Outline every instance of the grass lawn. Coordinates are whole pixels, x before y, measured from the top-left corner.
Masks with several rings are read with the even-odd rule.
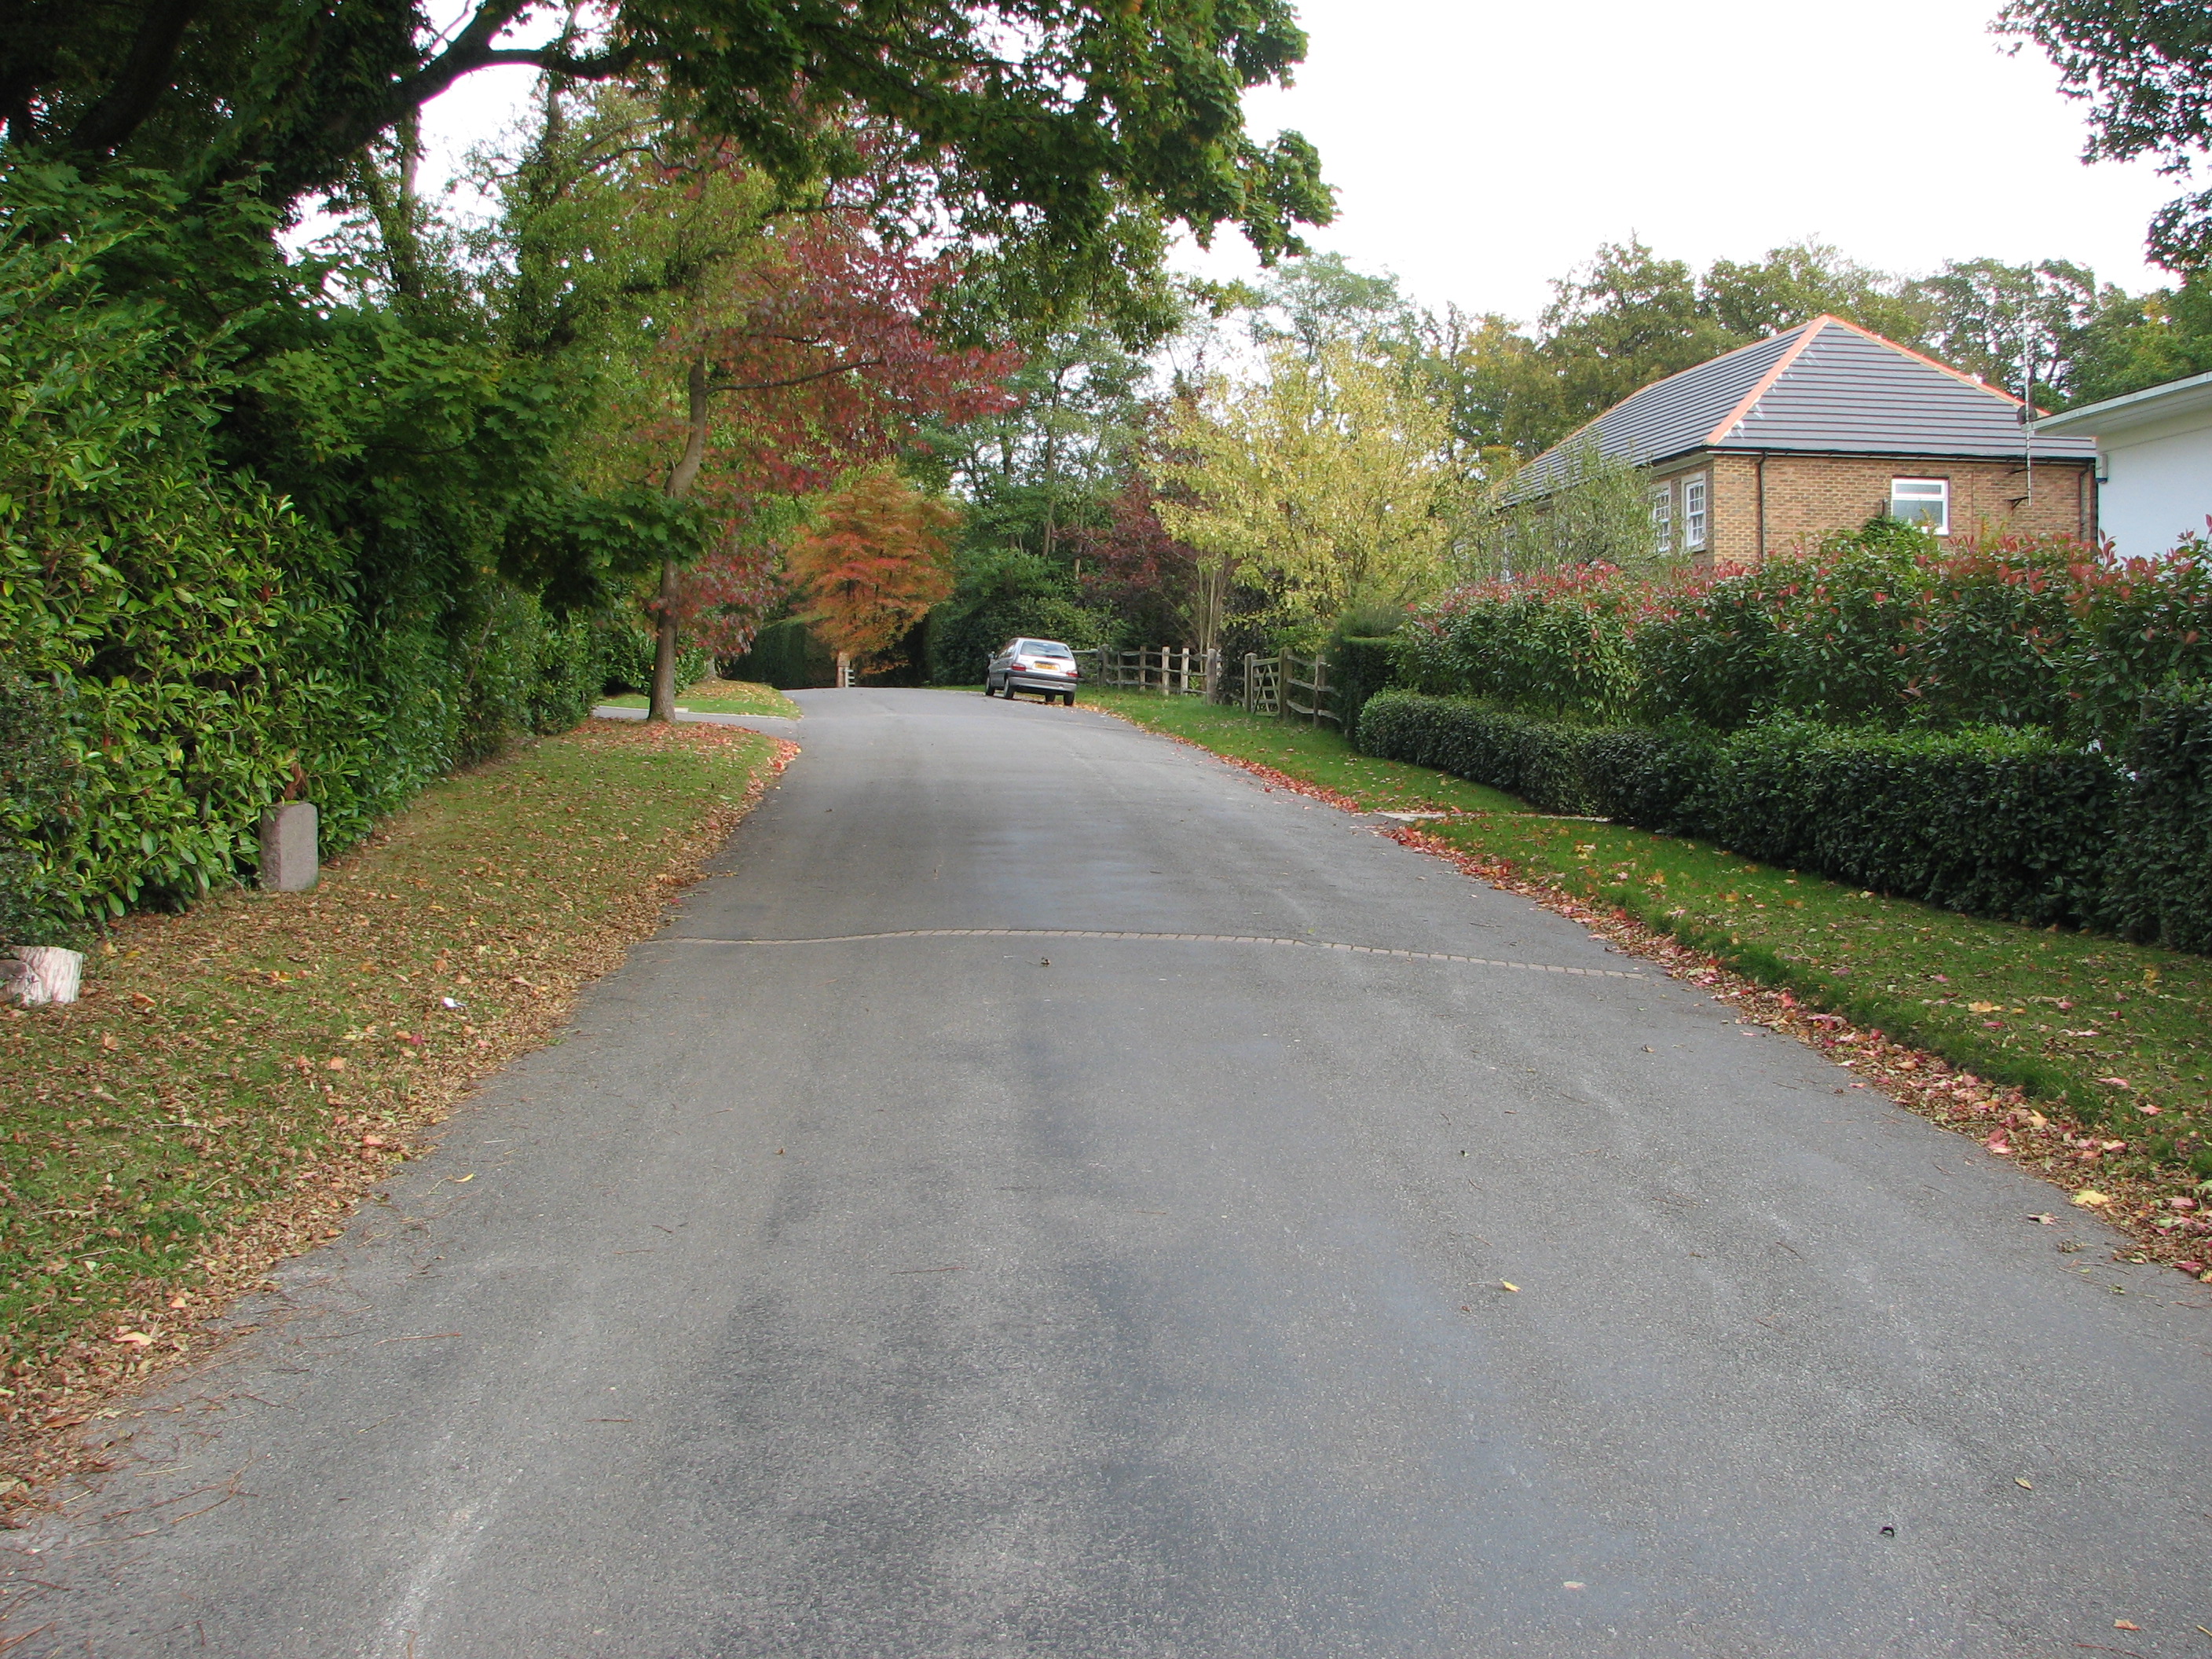
[[[765,684],[708,678],[679,693],[676,702],[683,712],[769,715],[797,719],[803,713],[798,704],[779,690]],[[602,705],[629,708],[648,708],[650,700],[642,694],[627,694],[602,699]]]
[[[618,963],[628,944],[657,927],[669,896],[721,841],[776,762],[775,740],[723,727],[597,721],[437,785],[365,843],[327,866],[314,892],[221,892],[183,915],[127,918],[88,961],[87,994],[76,1006],[0,1013],[0,1334],[8,1372],[0,1392],[0,1463],[14,1476],[39,1466],[35,1431],[67,1424],[101,1390],[201,1344],[194,1322],[276,1261],[331,1234],[408,1141],[492,1070],[553,1035],[582,983]]]
[[[1541,817],[1511,798],[1425,769],[1357,756],[1339,735],[1181,699],[1108,691],[1089,700],[1143,725],[1345,794],[1370,810],[1449,809],[1455,816],[1421,827],[1451,848],[1711,953],[1723,966],[1996,1083],[2016,1085],[2127,1146],[2058,1140],[2051,1155],[2110,1169],[2129,1164],[2166,1179],[2212,1177],[2212,960],[2091,936],[1978,919],[1752,863],[1711,846],[1607,823]]]

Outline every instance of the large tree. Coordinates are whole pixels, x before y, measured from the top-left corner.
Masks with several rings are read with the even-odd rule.
[[[2187,176],[2212,147],[2212,11],[2200,0],[2010,0],[1994,25],[1999,31],[2038,43],[2057,64],[2066,95],[2088,102],[2092,133],[2084,160],[2154,157],[2164,173]],[[2171,268],[2184,270],[2203,266],[2212,255],[2212,189],[2187,193],[2167,205],[2153,220],[2149,240],[2153,256]]]
[[[1267,578],[1280,622],[1313,642],[1354,608],[1400,605],[1426,596],[1440,583],[1458,512],[1460,483],[1449,461],[1443,416],[1395,362],[1364,355],[1346,343],[1325,343],[1311,359],[1289,343],[1271,353],[1265,379],[1244,386],[1217,381],[1206,398],[1181,409],[1165,434],[1157,471],[1168,493],[1154,508],[1167,532],[1195,548],[1200,574],[1224,586],[1241,568]]]
[[[362,154],[463,77],[499,65],[530,64],[573,81],[649,83],[674,115],[791,185],[853,171],[863,159],[853,143],[857,118],[902,167],[907,187],[894,206],[915,226],[951,226],[988,253],[973,289],[1003,314],[1057,313],[1082,294],[1111,293],[1131,322],[1159,306],[1165,226],[1180,221],[1205,241],[1224,222],[1237,224],[1264,258],[1297,251],[1297,225],[1326,222],[1332,208],[1313,149],[1294,132],[1261,143],[1243,125],[1242,92],[1287,79],[1305,47],[1287,0],[1151,0],[1145,5],[1041,0],[616,0],[599,14],[575,1],[565,28],[532,25],[548,9],[528,0],[481,0],[447,26],[421,0],[18,0],[0,34],[0,156],[52,155],[85,167],[149,164],[207,183],[254,178],[280,203],[344,185]]]

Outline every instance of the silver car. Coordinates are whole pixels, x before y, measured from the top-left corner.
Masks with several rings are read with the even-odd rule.
[[[984,693],[1013,698],[1018,690],[1028,690],[1042,695],[1048,702],[1057,697],[1072,707],[1080,675],[1072,651],[1064,642],[1018,636],[989,659]]]

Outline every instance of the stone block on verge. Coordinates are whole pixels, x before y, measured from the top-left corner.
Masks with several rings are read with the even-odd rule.
[[[295,802],[278,805],[264,814],[260,823],[259,836],[261,858],[259,884],[265,890],[287,892],[308,890],[316,886],[319,878],[319,811],[312,803]]]

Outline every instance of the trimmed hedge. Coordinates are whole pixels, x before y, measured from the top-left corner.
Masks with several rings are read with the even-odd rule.
[[[2125,780],[2106,756],[2060,745],[2044,734],[1980,726],[1940,733],[1842,729],[1782,720],[1737,732],[1713,751],[1714,763],[1688,805],[1694,833],[1761,862],[1814,870],[1852,884],[1955,910],[2044,925],[2095,926],[2100,919],[2105,860],[2124,798]]]
[[[1387,691],[1370,698],[1362,713],[1356,746],[1366,754],[1429,767],[1513,793],[1545,811],[1571,815],[1589,815],[1594,803],[1580,761],[1591,731],[1467,700],[1436,698],[1403,691]]]
[[[2042,732],[1983,726],[1942,732],[1842,728],[1784,718],[1723,735],[1698,728],[1595,727],[1539,719],[1472,702],[1394,690],[1370,700],[1362,718],[1358,746],[1371,755],[1429,766],[1513,793],[1545,811],[1603,816],[1651,830],[1706,839],[1764,863],[1802,869],[1943,908],[2042,925],[2096,927],[2176,949],[2212,951],[2212,693],[2194,687],[2161,693],[2124,765],[2102,751],[2067,745]]]
[[[2127,937],[2197,953],[2212,953],[2212,687],[2169,687],[2148,699],[2146,715],[2125,757],[2134,779],[2131,799],[2107,862],[2106,924]]]

